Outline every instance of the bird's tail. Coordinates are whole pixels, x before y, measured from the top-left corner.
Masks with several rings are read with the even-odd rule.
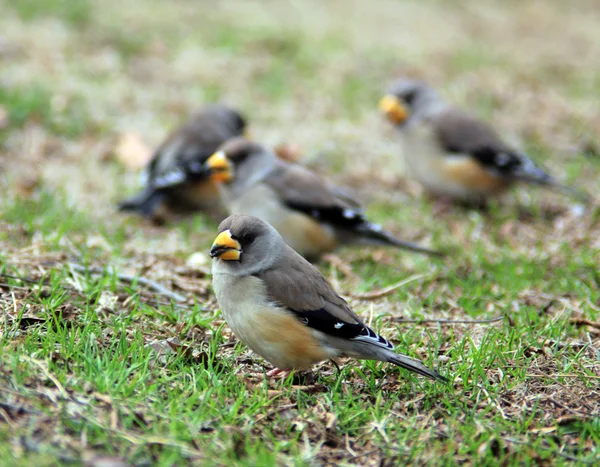
[[[440,257],[445,257],[444,253],[426,248],[411,242],[405,241],[397,238],[380,226],[369,222],[366,222],[357,229],[361,234],[361,241],[369,244],[387,246],[392,246],[423,254]]]
[[[121,211],[129,211],[138,212],[144,216],[151,217],[164,199],[165,199],[165,194],[161,192],[152,189],[152,188],[148,188],[143,191],[119,203],[117,208]]]
[[[589,203],[591,199],[588,193],[581,190],[562,184],[549,174],[545,170],[538,166],[525,156],[521,156],[521,162],[514,170],[512,175],[517,179],[523,181],[544,186],[551,187],[558,189],[578,200],[584,203]]]
[[[423,376],[439,382],[448,383],[449,380],[433,370],[424,365],[421,361],[413,359],[404,355],[389,352],[388,360],[387,361],[396,365]]]

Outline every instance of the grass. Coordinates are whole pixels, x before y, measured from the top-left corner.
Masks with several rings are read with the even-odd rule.
[[[600,169],[597,108],[589,103],[600,82],[600,41],[593,2],[533,2],[505,5],[495,2],[373,2],[301,2],[291,7],[278,3],[226,2],[208,10],[190,2],[103,2],[99,4],[53,0],[1,1],[0,106],[7,117],[0,134],[0,305],[0,456],[9,465],[99,465],[102,460],[137,465],[274,465],[531,464],[586,465],[600,461],[599,347],[600,343],[599,209],[595,204],[579,215],[565,196],[533,187],[519,188],[485,212],[454,207],[441,216],[413,183],[404,179],[395,141],[376,109],[377,100],[393,76],[404,73],[431,81],[451,100],[485,117],[563,180],[595,194]],[[207,251],[217,225],[201,216],[158,228],[115,212],[115,202],[135,188],[137,174],[122,167],[114,155],[118,137],[135,130],[150,147],[205,101],[223,100],[239,107],[249,116],[253,137],[269,144],[285,142],[301,146],[305,163],[356,189],[367,202],[369,217],[403,236],[450,252],[444,261],[382,249],[345,248],[337,255],[347,267],[324,261],[318,266],[360,315],[394,343],[399,351],[424,360],[452,380],[448,385],[432,384],[391,366],[370,362],[344,362],[339,372],[330,362],[282,381],[264,379],[268,365],[236,341],[222,319],[210,287],[209,262],[188,264],[191,253]],[[185,297],[183,304],[119,279],[115,271],[155,281]],[[411,278],[403,286],[372,300],[364,296]]]

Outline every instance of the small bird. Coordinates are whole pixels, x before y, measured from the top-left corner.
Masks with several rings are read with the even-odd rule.
[[[501,193],[516,182],[527,182],[561,189],[582,200],[587,200],[586,194],[560,183],[538,166],[522,152],[507,145],[489,125],[446,103],[435,89],[420,81],[401,79],[391,86],[387,95],[380,100],[379,108],[402,133],[403,153],[409,175],[421,183],[426,190],[435,195],[475,203],[482,203],[490,196]]]
[[[319,362],[343,356],[391,363],[437,381],[444,382],[448,380],[419,361],[394,352],[391,343],[364,324],[315,267],[288,246],[274,227],[255,217],[244,214],[233,214],[219,225],[218,234],[211,248],[213,286],[219,306],[233,332],[245,345],[277,367],[266,374],[271,376],[294,369],[306,369]]]
[[[227,142],[206,161],[206,170],[212,172],[212,180],[221,184],[223,200],[231,213],[247,213],[262,219],[275,227],[291,247],[306,258],[315,259],[324,253],[332,251],[339,245],[354,243],[373,245],[392,246],[441,257],[441,253],[398,239],[378,225],[368,222],[358,205],[344,188],[333,186],[313,172],[300,165],[279,159],[272,151],[257,143],[241,138],[236,138]]]
[[[222,143],[231,138],[242,135],[246,129],[246,121],[238,111],[220,104],[213,104],[205,107],[195,115],[184,125],[171,134],[155,152],[146,169],[146,185],[143,191],[119,204],[120,211],[135,211],[146,217],[160,221],[166,213],[189,213],[197,211],[205,211],[221,220],[226,216],[225,211],[220,200],[219,190],[203,169],[204,162]]]

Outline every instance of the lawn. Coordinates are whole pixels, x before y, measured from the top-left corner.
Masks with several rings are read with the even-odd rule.
[[[591,464],[600,462],[600,210],[596,202],[583,209],[563,194],[534,187],[518,187],[484,212],[457,206],[440,215],[415,183],[405,178],[396,138],[376,108],[389,81],[402,74],[427,80],[453,102],[495,123],[498,130],[564,181],[597,196],[600,171],[600,9],[596,1],[352,1],[255,2],[36,0],[0,1],[0,456],[3,465],[324,465]],[[210,261],[207,252],[216,234],[216,223],[200,215],[159,227],[116,211],[116,202],[138,189],[139,161],[201,104],[218,100],[236,106],[248,117],[253,138],[270,145],[285,143],[301,154],[301,162],[354,189],[366,204],[368,216],[404,238],[449,252],[443,261],[383,248],[343,248],[319,263],[320,269],[366,321],[394,343],[398,351],[423,360],[452,381],[448,385],[432,383],[387,364],[340,360],[340,371],[330,362],[282,380],[264,378],[269,365],[236,341],[222,319],[210,285]]]

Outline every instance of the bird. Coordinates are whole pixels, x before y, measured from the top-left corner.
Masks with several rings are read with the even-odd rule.
[[[185,214],[198,211],[205,211],[219,221],[225,217],[226,213],[220,201],[219,190],[202,169],[205,161],[226,140],[244,134],[247,129],[247,121],[236,109],[220,104],[212,104],[206,106],[194,115],[182,126],[169,135],[166,139],[155,151],[145,171],[145,187],[141,192],[119,203],[119,210],[138,212],[143,216],[160,222],[171,213],[180,213]]]
[[[400,79],[393,84],[379,103],[379,109],[400,132],[402,137],[403,154],[408,174],[422,185],[428,192],[441,197],[474,204],[484,204],[488,199],[501,193],[517,182],[526,182],[560,189],[585,202],[589,199],[586,193],[562,184],[535,163],[523,152],[508,145],[490,125],[463,111],[448,104],[434,88],[419,80]]]
[[[307,369],[319,362],[341,357],[389,362],[438,382],[448,382],[447,378],[427,367],[420,361],[395,352],[392,344],[365,324],[314,266],[290,247],[274,227],[259,218],[240,213],[228,217],[218,226],[218,233],[210,250],[212,261],[212,284],[220,310],[235,336],[256,353],[275,366],[266,376],[274,376],[295,369],[300,370]]]
[[[353,243],[396,247],[441,257],[441,253],[398,239],[378,225],[370,222],[365,216],[359,204],[352,197],[347,189],[333,185],[302,165],[281,160],[270,150],[259,143],[242,138],[235,138],[228,141],[206,161],[206,170],[211,173],[211,179],[220,185],[223,199],[230,214],[237,213],[251,214],[273,225],[293,249],[310,260],[314,260],[342,245]]]

